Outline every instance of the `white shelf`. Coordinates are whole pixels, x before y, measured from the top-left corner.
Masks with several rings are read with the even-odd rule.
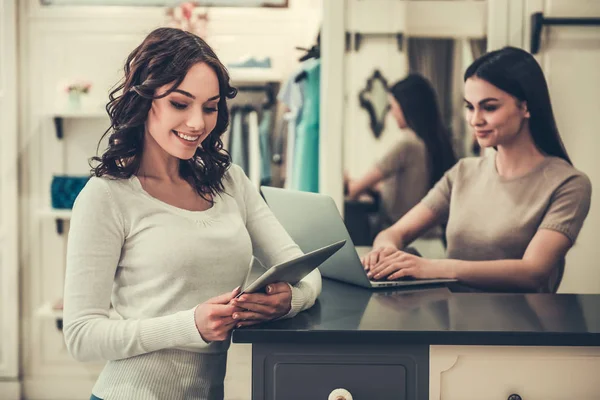
[[[43,209],[39,211],[39,215],[44,218],[56,219],[65,220],[71,220],[72,210],[68,209],[55,209],[49,208],[47,209]]]
[[[63,318],[63,309],[54,309],[51,304],[52,303],[48,302],[43,304],[40,308],[36,309],[35,316],[41,319],[60,320],[64,319]],[[112,308],[109,309],[109,315],[110,319],[121,319],[117,312]]]
[[[270,68],[230,68],[228,69],[233,85],[240,84],[249,84],[247,83],[256,84],[274,82],[281,82],[281,75],[277,73],[274,69]]]
[[[61,118],[108,118],[108,115],[105,109],[101,108],[89,108],[91,109],[71,110],[56,110],[56,111],[45,114],[50,117]]]
[[[51,304],[49,302],[44,304],[39,308],[37,309],[36,314],[37,317],[43,319],[62,319],[63,315],[63,310],[61,309],[54,309]]]

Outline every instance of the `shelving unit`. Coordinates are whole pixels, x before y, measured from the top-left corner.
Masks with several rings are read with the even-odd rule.
[[[56,321],[56,325],[57,329],[62,330],[63,324],[63,310],[54,308],[50,302],[48,302],[43,304],[40,308],[38,308],[35,314],[37,318],[48,320],[52,320]],[[112,307],[109,311],[109,319],[119,319],[121,318],[115,310]]]
[[[67,221],[71,219],[72,211],[69,209],[58,209],[46,208],[48,209],[43,209],[39,211],[39,216],[42,218],[55,219],[56,223],[56,230],[59,235],[62,235],[64,231],[64,221]]]
[[[63,123],[64,119],[96,118],[108,118],[108,115],[106,111],[103,107],[97,107],[91,108],[85,108],[78,110],[57,110],[54,112],[47,113],[46,116],[53,118],[55,126],[56,135],[58,139],[62,139],[64,135],[63,127]]]
[[[228,70],[230,74],[230,78],[234,86],[237,84],[258,84],[268,82],[280,82],[282,79],[281,75],[271,68],[230,68]]]
[[[227,71],[229,71],[232,85],[237,88],[240,92],[263,92],[267,95],[267,104],[274,104],[276,100],[276,94],[282,78],[273,68],[232,68]]]

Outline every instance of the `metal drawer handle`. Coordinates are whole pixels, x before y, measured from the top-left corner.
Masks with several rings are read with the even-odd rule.
[[[353,398],[350,392],[345,389],[341,388],[340,388],[333,390],[330,394],[327,400],[353,400]]]
[[[508,400],[522,400],[522,397],[520,395],[516,394],[511,394],[508,398]]]

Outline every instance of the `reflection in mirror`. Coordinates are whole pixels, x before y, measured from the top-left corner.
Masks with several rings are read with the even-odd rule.
[[[387,81],[380,71],[376,69],[371,77],[367,81],[366,87],[360,92],[359,96],[360,106],[368,112],[370,121],[370,127],[375,138],[379,138],[384,128],[384,123],[386,115],[389,109],[388,98],[387,100],[388,90],[388,86]]]

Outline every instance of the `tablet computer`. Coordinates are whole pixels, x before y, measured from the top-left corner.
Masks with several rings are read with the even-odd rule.
[[[275,265],[269,269],[252,282],[244,286],[240,293],[235,297],[238,297],[245,293],[253,293],[263,290],[268,284],[279,282],[285,282],[291,285],[295,285],[307,275],[344,246],[347,240],[343,240],[305,254],[291,260]],[[251,261],[250,269],[254,263]]]

